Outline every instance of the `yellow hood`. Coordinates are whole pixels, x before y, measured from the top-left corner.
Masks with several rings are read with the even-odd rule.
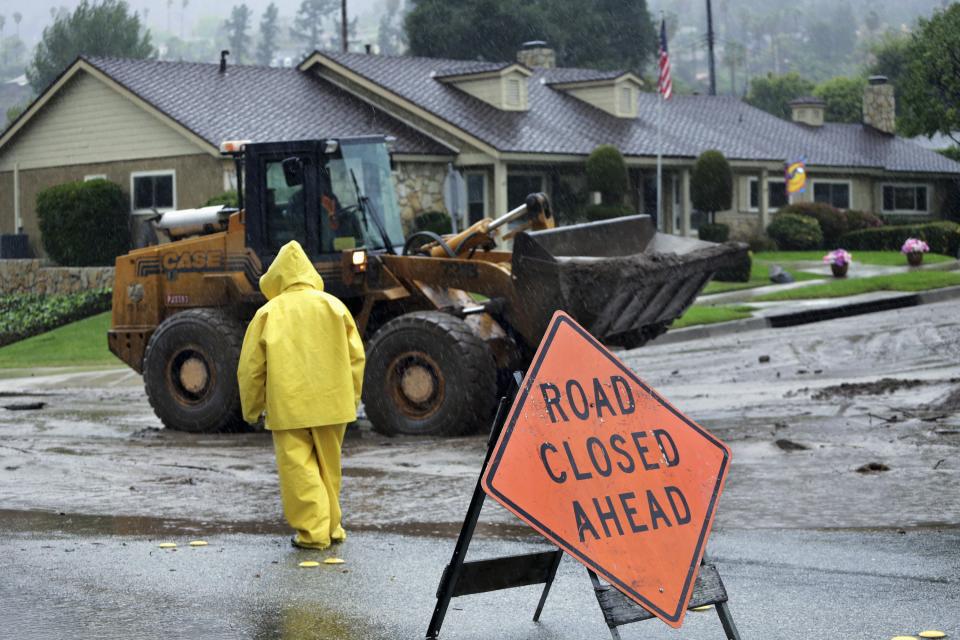
[[[324,286],[322,278],[310,261],[300,244],[296,241],[291,241],[281,248],[276,258],[267,271],[260,279],[259,284],[262,292],[268,300],[273,299],[290,287],[296,285],[304,285],[323,292]]]

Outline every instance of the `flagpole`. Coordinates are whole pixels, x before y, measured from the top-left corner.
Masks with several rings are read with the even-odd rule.
[[[661,216],[661,209],[662,161],[662,121],[663,97],[658,91],[657,120],[657,156],[656,167],[657,171],[656,186],[656,224],[658,230],[665,229]]]

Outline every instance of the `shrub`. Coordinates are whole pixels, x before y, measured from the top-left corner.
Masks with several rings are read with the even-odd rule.
[[[883,221],[877,216],[871,213],[854,210],[846,210],[847,228],[848,232],[871,228],[875,228],[883,226]]]
[[[702,153],[698,158],[692,171],[691,180],[691,202],[694,208],[708,213],[712,223],[715,212],[730,209],[732,204],[733,184],[733,178],[729,163],[721,152],[714,150],[709,150]]]
[[[417,215],[414,219],[414,224],[417,231],[431,231],[438,234],[448,234],[452,233],[452,221],[450,217],[446,212],[440,211],[428,211]]]
[[[810,217],[816,219],[820,226],[823,237],[823,246],[819,248],[831,249],[836,247],[840,237],[849,230],[846,213],[825,203],[803,202],[788,205],[781,208],[779,213],[795,214]]]
[[[849,250],[858,250],[899,251],[907,238],[912,237],[926,241],[932,252],[953,256],[957,256],[960,249],[960,224],[947,221],[893,226],[865,229],[848,233],[841,238],[842,245]]]
[[[618,149],[611,145],[601,145],[592,152],[586,162],[586,173],[588,189],[600,192],[603,204],[620,204],[628,188],[628,174],[626,165],[622,155]]]
[[[120,187],[106,180],[98,179],[89,181],[79,181],[58,185],[41,191],[37,196],[37,211],[43,247],[51,259],[63,266],[93,266],[112,265],[116,257],[127,252],[130,248],[129,203]]]
[[[701,224],[698,230],[698,235],[701,240],[720,243],[726,242],[729,238],[730,229],[728,225],[717,223]]]
[[[775,251],[777,247],[775,242],[763,232],[760,232],[746,239],[751,252]]]
[[[586,207],[585,212],[588,221],[594,221],[612,219],[637,213],[631,207],[621,204],[594,204]]]
[[[752,258],[750,252],[746,251],[741,251],[737,258],[736,264],[718,270],[714,276],[715,280],[723,282],[747,282],[750,280],[752,271]]]
[[[823,235],[818,221],[814,218],[795,214],[783,213],[778,213],[767,229],[767,234],[774,240],[779,250],[807,250],[820,248],[823,242]]]
[[[68,295],[12,294],[0,295],[0,347],[110,309],[112,297],[110,289],[98,289]]]
[[[229,207],[235,208],[239,207],[239,198],[237,190],[229,190],[210,198],[210,199],[205,202],[203,206],[223,205]]]

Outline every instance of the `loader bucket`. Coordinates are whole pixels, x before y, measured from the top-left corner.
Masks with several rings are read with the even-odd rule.
[[[514,240],[512,270],[518,299],[524,302],[517,311],[518,319],[537,335],[542,335],[554,311],[562,309],[605,344],[630,348],[638,346],[666,331],[667,326],[687,309],[717,270],[742,260],[747,246],[735,243],[717,244],[655,232],[650,216],[636,215],[602,221],[518,234]]]

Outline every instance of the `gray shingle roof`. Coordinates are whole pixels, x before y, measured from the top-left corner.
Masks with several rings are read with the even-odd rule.
[[[502,111],[436,79],[436,74],[476,69],[477,62],[401,56],[380,56],[335,52],[322,52],[327,57],[504,152],[559,154],[587,154],[600,144],[614,144],[627,156],[654,156],[657,152],[656,120],[658,95],[644,92],[639,96],[639,118],[628,120],[615,117],[549,86],[553,83],[612,78],[623,73],[575,69],[534,69],[528,85],[529,112]],[[663,152],[665,156],[693,158],[706,149],[718,149],[731,159],[783,161],[804,157],[810,165],[880,169],[897,172],[945,173],[960,174],[960,164],[898,137],[885,135],[860,124],[827,124],[819,128],[788,122],[755,108],[732,96],[675,96],[663,105]]]
[[[99,58],[87,58],[88,62],[158,109],[215,146],[228,139],[249,139],[255,141],[274,141],[367,135],[379,133],[396,137],[395,152],[413,154],[451,154],[450,149],[419,133],[389,115],[329,83],[297,70],[254,66],[230,65],[224,75],[216,64]]]

